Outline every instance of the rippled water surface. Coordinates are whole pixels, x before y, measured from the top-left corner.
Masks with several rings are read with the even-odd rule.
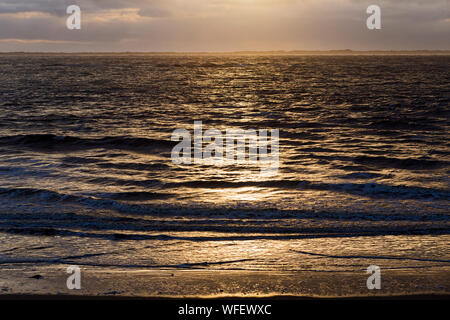
[[[317,268],[317,257],[297,251],[329,254],[341,247],[347,257],[387,256],[430,257],[429,261],[406,260],[414,264],[449,263],[450,147],[450,56],[255,56],[37,55],[1,55],[0,62],[0,231],[13,239],[26,235],[47,243],[52,235],[72,240],[71,252],[98,253],[103,248],[115,248],[102,258],[85,256],[83,262],[94,265],[175,266],[191,267],[209,260],[205,267],[221,268],[227,266],[249,269],[289,269]],[[192,132],[194,121],[203,121],[203,129],[280,129],[280,167],[277,176],[262,177],[246,166],[174,165],[170,158],[172,147],[171,134],[175,129],[184,128]],[[51,252],[13,254],[1,263],[11,263],[25,256],[33,261],[55,255],[58,260],[67,252],[67,244],[57,242]],[[374,247],[362,252],[357,242],[374,236]],[[343,268],[348,268],[347,262],[322,256]],[[299,254],[310,258],[303,265],[298,259]],[[246,242],[232,250],[237,240]],[[189,257],[176,250],[192,252]],[[170,251],[168,243],[179,249]],[[117,246],[123,249],[117,258]],[[409,235],[421,235],[410,240]]]

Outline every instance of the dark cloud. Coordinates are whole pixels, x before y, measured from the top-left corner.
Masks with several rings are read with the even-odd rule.
[[[84,11],[92,13],[113,9],[136,8],[140,8],[143,15],[156,16],[168,15],[170,11],[167,5],[172,0],[125,0],[127,1],[119,0],[0,0],[0,13],[12,13],[35,12],[43,12],[58,16],[64,16],[66,13],[66,8],[70,5],[79,5]]]

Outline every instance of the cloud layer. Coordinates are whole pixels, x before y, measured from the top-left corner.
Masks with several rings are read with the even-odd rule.
[[[305,50],[344,49],[349,48],[357,50],[384,49],[450,49],[450,27],[449,0],[232,0],[32,0],[0,0],[0,51],[225,51],[248,50]],[[375,2],[382,8],[382,30],[372,31],[366,29],[366,8]],[[82,30],[69,30],[65,27],[66,9],[71,4],[78,4],[82,10]]]

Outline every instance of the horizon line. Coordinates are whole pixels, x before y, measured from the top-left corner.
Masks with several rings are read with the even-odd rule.
[[[450,49],[428,49],[406,50],[391,50],[387,49],[367,50],[339,49],[333,49],[329,50],[249,50],[227,51],[0,51],[0,54],[156,54],[170,54],[174,55],[181,54],[309,54],[313,53],[318,54],[327,54],[331,53],[348,54],[367,54],[376,53],[383,54],[387,53],[392,54],[417,53],[427,53],[450,54]]]

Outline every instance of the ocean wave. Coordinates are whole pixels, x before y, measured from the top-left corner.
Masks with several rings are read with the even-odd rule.
[[[449,227],[432,227],[424,225],[404,225],[378,226],[370,225],[348,228],[343,228],[338,226],[322,227],[313,227],[281,228],[275,225],[267,226],[257,226],[237,225],[229,221],[221,225],[203,225],[201,220],[193,220],[197,223],[190,225],[175,221],[165,225],[157,225],[147,222],[137,227],[132,223],[117,225],[104,224],[92,222],[83,225],[69,221],[64,225],[63,221],[54,222],[46,226],[37,226],[26,222],[22,224],[9,227],[0,225],[0,231],[11,234],[15,234],[52,237],[56,236],[65,237],[73,237],[97,239],[106,239],[114,241],[133,241],[152,240],[169,241],[173,240],[197,242],[224,241],[280,240],[354,237],[369,236],[398,235],[448,235],[450,231]],[[184,231],[218,232],[220,234],[183,234]],[[141,232],[148,232],[155,231],[150,234]],[[182,232],[175,234],[170,232]]]
[[[90,207],[117,210],[128,208],[130,212],[136,212],[132,209],[137,207],[139,212],[141,212],[141,206],[132,204],[130,205],[126,204],[127,201],[142,201],[160,199],[167,199],[172,197],[175,195],[169,193],[149,192],[133,192],[107,193],[89,196],[90,195],[79,195],[65,194],[50,190],[27,188],[0,188],[0,197],[17,198],[24,198],[30,200],[44,201],[53,203],[62,202],[74,203],[86,205]],[[118,201],[124,201],[124,203]]]
[[[61,136],[50,134],[32,134],[28,135],[22,135],[6,136],[0,137],[0,146],[23,147],[35,150],[56,151],[81,150],[102,148],[105,149],[117,149],[143,152],[147,151],[162,150],[171,150],[175,145],[175,143],[167,140],[162,140],[145,138],[121,136],[112,136],[93,138],[85,138],[69,136]]]
[[[367,156],[359,156],[355,158],[354,162],[358,164],[369,166],[384,167],[400,169],[415,170],[420,170],[435,169],[449,166],[449,162],[441,160],[435,160],[430,158],[426,159],[418,159],[410,158],[402,159],[390,157],[379,156],[375,157]]]
[[[40,207],[49,204],[58,206],[62,203],[80,205],[91,209],[110,210],[124,214],[178,216],[193,216],[216,217],[221,216],[229,218],[248,218],[253,217],[275,219],[291,218],[345,220],[384,221],[388,220],[411,221],[449,221],[449,215],[442,214],[416,213],[389,213],[385,214],[366,212],[341,212],[339,209],[321,212],[289,209],[270,209],[266,207],[245,208],[205,206],[199,205],[187,205],[177,206],[176,201],[164,204],[136,203],[141,201],[171,198],[175,195],[167,192],[134,192],[108,193],[93,195],[74,195],[61,193],[49,190],[26,188],[0,188],[0,207],[10,199],[15,204],[23,202],[34,203],[38,212]],[[355,188],[350,184],[346,184],[340,188]]]
[[[96,164],[98,167],[110,169],[127,170],[146,171],[163,170],[167,170],[171,167],[169,165],[162,163],[152,163],[148,164],[144,163],[114,163],[105,162],[101,163]]]
[[[72,200],[76,200],[76,197],[71,195],[59,193],[54,191],[38,189],[28,188],[0,188],[0,196],[4,197],[15,198],[20,198],[18,197],[48,201],[53,201],[51,202],[67,200],[68,201]]]
[[[181,187],[198,188],[209,188],[214,189],[252,187],[271,188],[309,190],[313,190],[334,191],[360,195],[369,197],[392,198],[431,200],[441,199],[446,200],[450,200],[450,191],[440,189],[409,186],[396,186],[377,183],[327,183],[306,181],[292,180],[256,181],[239,182],[196,180],[198,181],[192,181],[173,183],[167,183],[162,186],[169,188],[177,188]]]
[[[446,201],[450,200],[450,190],[437,188],[402,185],[391,185],[378,182],[357,181],[381,177],[376,174],[365,172],[359,172],[339,177],[347,181],[339,182],[328,182],[301,180],[290,180],[284,179],[278,180],[256,181],[195,180],[188,181],[166,182],[156,179],[147,179],[143,180],[112,177],[93,177],[84,181],[98,185],[114,185],[122,187],[145,188],[145,190],[130,190],[114,193],[100,193],[84,192],[74,195],[59,193],[54,191],[29,188],[0,188],[0,196],[37,198],[50,201],[73,201],[98,208],[104,207],[114,210],[123,210],[131,212],[141,212],[142,208],[133,206],[133,204],[126,204],[122,202],[137,202],[170,199],[176,199],[179,195],[179,190],[183,188],[194,189],[235,189],[252,187],[263,189],[277,189],[301,193],[308,190],[314,190],[335,193],[340,193],[375,199],[394,199],[415,200],[431,202],[438,200]]]
[[[101,198],[117,200],[128,201],[143,201],[159,199],[167,199],[175,196],[175,195],[167,193],[149,192],[120,192],[118,193],[109,193],[103,194],[102,193]]]

